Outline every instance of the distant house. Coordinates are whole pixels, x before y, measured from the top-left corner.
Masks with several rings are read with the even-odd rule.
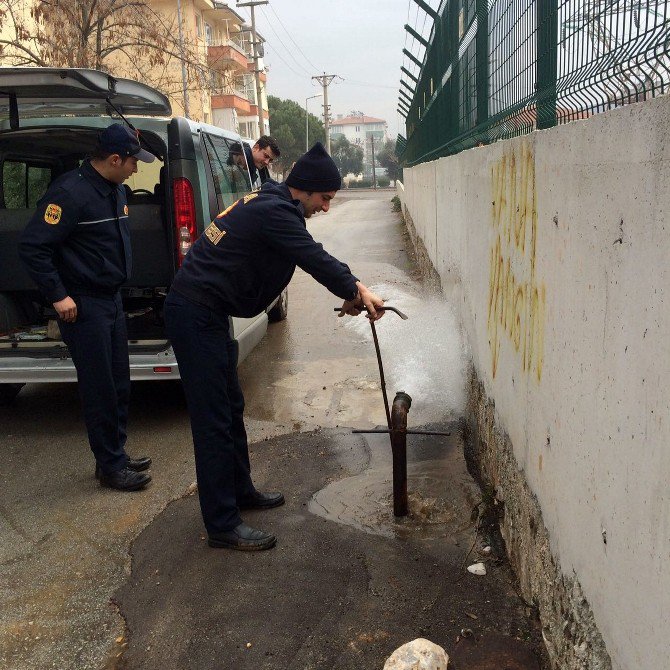
[[[364,177],[372,177],[372,142],[370,138],[374,138],[374,148],[375,154],[381,150],[387,138],[387,124],[385,120],[372,117],[356,112],[348,116],[338,115],[330,124],[330,134],[331,140],[342,135],[352,144],[359,147],[363,150]]]

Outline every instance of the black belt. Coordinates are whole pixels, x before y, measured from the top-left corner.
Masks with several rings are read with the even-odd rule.
[[[92,288],[74,287],[67,290],[70,296],[81,296],[99,298],[106,298],[110,299],[115,297],[119,291],[119,287],[107,289],[103,288]]]

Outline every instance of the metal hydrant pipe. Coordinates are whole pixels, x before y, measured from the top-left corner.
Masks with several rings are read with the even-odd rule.
[[[411,406],[412,398],[406,393],[402,391],[396,393],[393,403],[391,414],[391,439],[393,463],[393,495],[394,513],[396,517],[406,516],[408,512],[407,483],[407,450],[406,446],[407,426],[407,415]]]

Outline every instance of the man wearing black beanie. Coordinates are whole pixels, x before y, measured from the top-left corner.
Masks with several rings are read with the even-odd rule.
[[[334,162],[321,143],[317,143],[295,163],[285,182],[287,186],[306,192],[316,192],[325,193],[338,191],[341,187],[341,176]]]
[[[237,347],[229,332],[229,317],[252,317],[263,311],[287,286],[297,265],[344,301],[339,315],[358,315],[365,309],[371,319],[381,318],[383,301],[356,278],[347,266],[326,252],[307,232],[305,219],[320,211],[327,212],[341,184],[341,177],[334,163],[321,144],[317,143],[298,160],[284,183],[266,182],[259,191],[253,192],[231,205],[212,222],[192,247],[172,284],[164,309],[166,328],[177,359],[191,419],[200,503],[210,546],[250,551],[269,549],[277,543],[274,535],[249,527],[241,521],[240,510],[273,508],[285,503],[282,493],[262,493],[256,490],[251,479],[247,440],[243,419],[244,399],[237,377]]]

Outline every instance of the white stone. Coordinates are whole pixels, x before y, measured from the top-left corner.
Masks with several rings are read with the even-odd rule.
[[[471,565],[467,567],[467,571],[475,575],[483,576],[487,574],[486,568],[483,563],[479,562]]]
[[[418,638],[396,649],[393,653],[387,660],[384,666],[383,670],[447,670],[449,658],[444,649],[428,640],[423,638]]]

